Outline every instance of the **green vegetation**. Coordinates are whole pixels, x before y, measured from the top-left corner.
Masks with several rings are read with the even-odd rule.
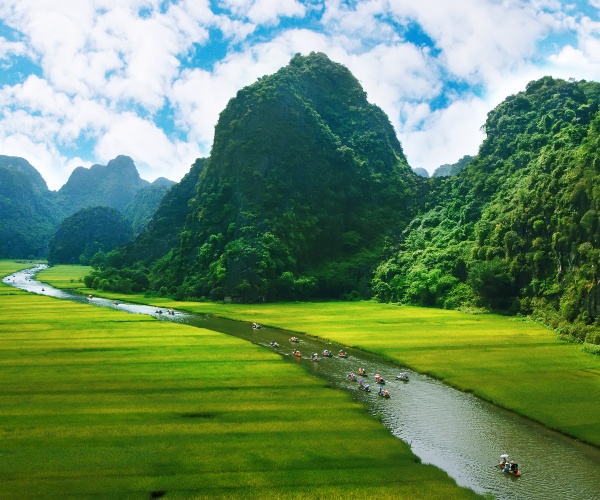
[[[63,220],[50,241],[48,259],[51,264],[72,264],[79,263],[87,265],[98,252],[107,252],[132,240],[134,236],[131,226],[117,210],[109,207],[94,207],[81,210]]]
[[[461,172],[473,159],[473,157],[469,155],[464,155],[459,161],[454,164],[445,164],[440,166],[433,172],[432,177],[447,177],[455,175]]]
[[[508,98],[489,114],[485,126],[487,137],[476,156],[460,174],[446,179],[431,179],[424,212],[415,218],[390,250],[390,258],[379,266],[375,274],[373,289],[378,300],[448,308],[477,307],[513,313],[530,314],[569,338],[584,340],[597,332],[600,319],[600,289],[596,271],[599,258],[600,228],[597,215],[600,209],[599,171],[600,117],[598,111],[600,84],[591,82],[571,82],[545,77],[528,85],[526,91]]]
[[[474,493],[457,487],[440,469],[420,464],[407,445],[395,438],[344,391],[337,391],[266,349],[222,334],[117,311],[36,296],[0,284],[0,389],[0,415],[2,496],[8,498],[57,497],[147,498],[160,496],[188,498],[475,498]],[[76,278],[81,268],[56,267],[45,272],[63,283]],[[0,270],[9,274],[20,265],[1,261]]]
[[[37,170],[25,160],[21,158],[0,155],[0,258],[20,258],[29,259],[46,255],[48,242],[58,223],[63,216],[45,182]]]
[[[174,245],[149,263],[136,243],[109,255],[109,260],[124,263],[148,276],[150,289],[181,297],[232,298],[243,301],[252,301],[314,297],[352,298],[367,295],[372,270],[382,259],[383,240],[392,232],[403,227],[413,214],[413,191],[417,178],[410,170],[391,124],[381,109],[369,103],[359,83],[346,68],[329,60],[325,54],[313,54],[306,57],[296,55],[287,67],[239,91],[220,115],[211,155],[199,177],[195,194],[183,210],[189,216]],[[125,267],[107,264],[95,273],[99,284],[117,282],[126,277],[117,269]],[[150,227],[153,240],[160,240],[163,234]],[[145,249],[149,238],[146,234],[139,245]]]
[[[147,224],[172,181],[162,178],[157,179],[151,184],[140,178],[132,159],[125,156],[119,156],[105,165],[95,165],[88,169],[81,167],[75,169],[67,182],[58,192],[50,191],[40,173],[23,158],[0,155],[0,258],[19,258],[28,259],[46,257],[48,253],[48,243],[61,221],[81,209],[99,206],[108,206],[116,209],[128,219],[138,232]],[[85,257],[90,259],[93,254]]]
[[[600,357],[589,355],[580,345],[561,341],[555,333],[538,324],[523,318],[511,318],[490,314],[468,314],[464,312],[366,302],[283,303],[253,305],[185,302],[139,295],[110,295],[120,300],[177,308],[199,313],[207,313],[238,320],[251,321],[304,333],[363,349],[435,377],[461,390],[470,392],[559,431],[600,447]],[[51,280],[44,270],[41,277],[51,283],[60,284],[58,280]]]
[[[163,235],[157,225],[131,245],[110,253],[90,276],[90,284],[103,290],[124,291],[128,284],[176,299],[219,300],[227,297],[240,302],[321,298],[375,298],[379,301],[453,309],[466,308],[529,315],[555,329],[565,338],[597,345],[600,320],[600,287],[597,273],[600,238],[599,146],[600,142],[600,83],[543,78],[528,84],[525,91],[509,97],[488,115],[484,128],[487,135],[476,157],[464,157],[456,165],[447,165],[430,180],[411,173],[386,116],[368,102],[360,85],[345,68],[328,60],[322,53],[306,57],[296,56],[287,67],[240,91],[221,114],[211,155],[200,174],[190,204],[179,211],[177,221],[188,218],[175,237],[167,230],[169,248],[147,252]]]
[[[150,182],[141,179],[133,161],[129,156],[120,155],[103,165],[94,165],[89,168],[79,167],[74,170],[67,181],[57,193],[62,203],[67,205],[69,215],[81,209],[98,206],[107,206],[117,209],[123,214],[134,199],[136,193],[143,188],[149,186]]]
[[[131,202],[126,209],[124,213],[125,218],[129,221],[135,234],[139,234],[147,225],[152,219],[155,212],[167,190],[176,183],[164,178],[157,178],[151,185],[144,187],[137,192]]]

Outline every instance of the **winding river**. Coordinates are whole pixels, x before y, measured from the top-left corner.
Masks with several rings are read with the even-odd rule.
[[[213,330],[238,337],[271,349],[292,362],[304,365],[313,374],[351,392],[354,398],[363,402],[374,415],[378,415],[395,436],[410,444],[413,451],[423,462],[432,464],[444,470],[460,484],[482,494],[488,494],[500,499],[600,499],[600,449],[574,440],[471,395],[454,390],[431,378],[412,372],[408,382],[396,380],[396,375],[405,370],[400,367],[371,354],[315,339],[307,335],[295,334],[299,339],[298,343],[290,343],[291,332],[267,327],[253,329],[250,324],[204,315],[196,315],[178,311],[170,316],[164,308],[159,315],[156,307],[120,303],[116,307],[112,300],[97,298],[90,300],[83,296],[54,288],[35,280],[34,275],[40,268],[25,270],[4,278],[4,283],[35,293],[127,311]],[[508,453],[520,466],[523,475],[519,478],[502,473],[495,465],[502,453]],[[372,391],[368,393],[358,390],[357,383],[347,380],[348,373],[357,371],[360,366],[366,369],[365,383],[370,384]],[[348,352],[348,358],[331,357],[315,362],[310,359],[311,352],[321,353],[325,348],[336,353],[342,348]],[[374,373],[380,373],[386,381],[385,387],[391,394],[390,400],[378,397]],[[299,358],[291,355],[295,348],[303,355]],[[270,347],[272,339],[278,343],[280,347]]]

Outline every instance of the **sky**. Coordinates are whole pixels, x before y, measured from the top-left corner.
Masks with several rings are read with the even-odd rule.
[[[600,0],[159,0],[1,0],[0,5],[0,154],[25,158],[38,169],[52,190],[60,189],[75,167],[104,164],[121,153],[132,157],[142,177],[150,181],[162,176],[178,182],[197,157],[209,157],[218,115],[238,90],[286,65],[295,53],[322,52],[350,69],[363,86],[370,102],[384,109],[393,125],[411,167],[434,171],[439,165],[455,162],[466,154],[475,155],[485,135],[480,131],[488,113],[508,96],[524,90],[528,82],[546,75],[567,79],[600,81]]]

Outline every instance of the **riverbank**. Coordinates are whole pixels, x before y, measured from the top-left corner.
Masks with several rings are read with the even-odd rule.
[[[230,304],[177,302],[159,298],[148,298],[138,294],[125,296],[129,301],[216,315],[238,320],[253,321],[329,339],[372,352],[422,373],[431,375],[463,391],[467,391],[561,432],[600,447],[600,357],[583,352],[580,345],[567,343],[558,339],[555,333],[542,326],[522,318],[512,318],[489,314],[476,315],[453,311],[364,302],[288,303],[266,304]],[[89,268],[58,266],[40,274],[39,278],[64,289],[66,276],[76,284]],[[119,298],[116,293],[109,296]]]
[[[345,392],[337,390],[266,349],[232,337],[207,330],[156,320],[152,318],[35,295],[1,284],[0,293],[0,391],[0,415],[2,495],[8,498],[87,496],[130,498],[166,497],[223,498],[476,498],[473,492],[460,488],[443,472],[432,466],[422,465],[406,444],[396,438]],[[1,262],[0,273],[9,274],[20,266]],[[73,284],[63,272],[61,280]]]

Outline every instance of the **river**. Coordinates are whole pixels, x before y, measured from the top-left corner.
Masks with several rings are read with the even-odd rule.
[[[353,397],[367,405],[371,413],[380,417],[393,434],[408,443],[422,462],[432,464],[444,470],[460,484],[482,494],[489,494],[500,499],[600,499],[600,448],[582,443],[478,398],[451,388],[429,377],[411,371],[408,383],[395,379],[404,369],[374,355],[300,334],[298,343],[290,343],[291,332],[268,327],[253,329],[251,324],[205,315],[196,315],[176,310],[173,316],[155,307],[120,303],[116,307],[112,300],[99,298],[90,299],[76,293],[60,290],[34,280],[35,269],[21,271],[3,279],[4,283],[35,293],[106,307],[111,307],[132,313],[152,315],[162,320],[174,321],[217,331],[244,339],[272,350],[292,362],[304,365],[312,374],[350,391]],[[522,472],[519,478],[503,473],[495,466],[502,453],[509,453],[512,460],[517,461]],[[368,393],[358,390],[357,383],[347,380],[348,372],[357,373],[359,367],[366,369],[365,383],[370,384],[372,391]],[[349,358],[323,357],[316,363],[309,358],[312,352],[321,353],[325,348],[336,354],[340,348],[347,351]],[[377,384],[373,378],[379,372],[386,381],[385,387],[391,396],[388,400],[377,396]],[[299,358],[291,355],[295,348],[303,355]],[[271,340],[275,340],[280,347],[270,347]]]

